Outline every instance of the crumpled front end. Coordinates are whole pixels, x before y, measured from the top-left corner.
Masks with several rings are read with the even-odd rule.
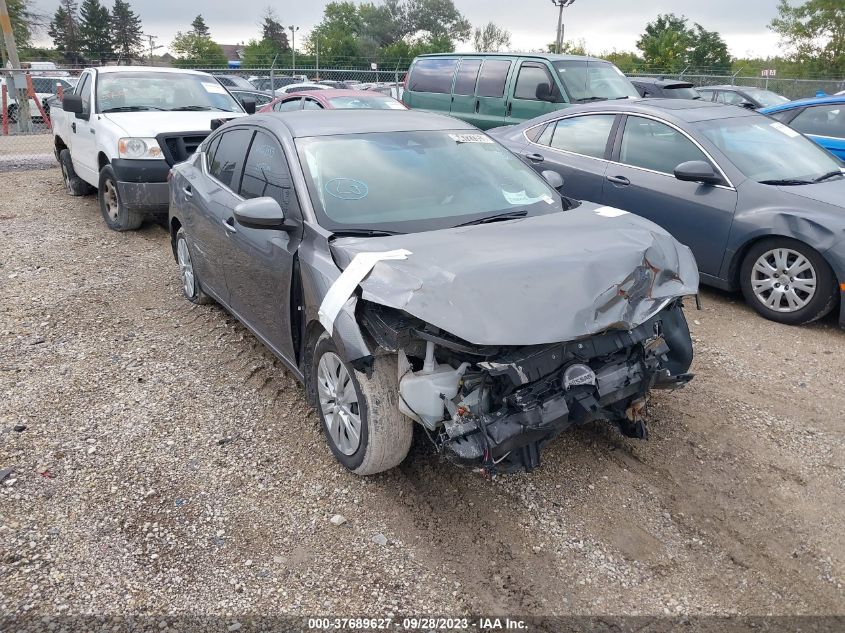
[[[632,330],[609,332],[564,343],[516,347],[476,346],[451,336],[403,312],[363,301],[358,310],[361,321],[380,349],[399,354],[399,374],[400,410],[423,425],[439,452],[462,465],[480,467],[491,473],[530,470],[540,465],[540,451],[552,438],[572,427],[602,419],[614,425],[626,436],[646,439],[648,430],[642,414],[651,388],[680,388],[693,377],[688,372],[693,356],[690,334],[679,299]]]

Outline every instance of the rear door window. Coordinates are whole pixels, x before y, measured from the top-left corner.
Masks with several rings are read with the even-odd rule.
[[[417,92],[442,93],[451,94],[452,80],[457,64],[457,59],[425,58],[417,61],[411,72],[408,85],[409,90]]]
[[[273,107],[274,111],[290,111],[297,110],[301,109],[302,98],[298,97],[291,99],[287,100],[276,103]]]
[[[538,90],[543,83],[548,87],[548,93],[552,94],[555,89],[555,84],[546,68],[542,64],[527,62],[523,62],[520,67],[513,98],[532,100],[538,100]]]
[[[558,121],[548,142],[553,148],[595,158],[604,158],[606,151],[609,136],[615,120],[615,115],[587,115],[562,119]],[[542,143],[547,137],[548,131],[541,136],[538,142]]]
[[[322,105],[318,101],[309,98],[305,98],[303,104],[303,109],[308,110],[317,110],[324,109]]]
[[[234,191],[238,190],[241,171],[252,134],[251,130],[243,128],[226,132],[222,135],[209,165],[209,173],[217,180]]]
[[[791,127],[803,133],[807,134],[837,138],[845,138],[845,104],[829,104],[809,107],[799,114],[791,123]]]
[[[495,60],[489,59],[484,61],[481,70],[478,81],[477,92],[477,96],[482,97],[503,97],[508,75],[512,62],[507,60]]]
[[[459,95],[474,95],[475,93],[477,79],[482,60],[474,59],[463,59],[459,68],[455,82],[454,94]]]

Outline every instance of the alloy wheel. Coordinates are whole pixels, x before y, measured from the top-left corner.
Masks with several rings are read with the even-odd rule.
[[[193,298],[196,292],[195,278],[193,269],[191,256],[185,238],[180,238],[177,244],[177,258],[183,285],[183,290],[186,297]]]
[[[776,312],[785,313],[795,312],[807,306],[815,295],[818,281],[816,272],[810,260],[799,252],[789,248],[775,248],[762,254],[754,263],[751,273],[751,286],[756,297],[765,307]]]
[[[107,179],[105,183],[105,201],[108,215],[112,221],[117,221],[119,212],[119,201],[116,187],[114,183],[111,179]]]
[[[317,386],[319,402],[329,436],[338,450],[345,455],[352,455],[359,449],[361,438],[361,420],[358,399],[351,376],[335,352],[325,352],[320,359],[317,370]]]

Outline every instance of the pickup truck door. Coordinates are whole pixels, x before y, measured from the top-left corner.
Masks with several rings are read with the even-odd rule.
[[[68,119],[67,124],[69,128],[69,146],[74,169],[79,176],[94,186],[98,186],[99,174],[97,156],[97,142],[95,130],[92,121],[96,119],[93,114],[94,104],[93,94],[94,88],[94,75],[90,72],[84,72],[74,92],[82,97],[83,111],[79,116],[67,112]]]

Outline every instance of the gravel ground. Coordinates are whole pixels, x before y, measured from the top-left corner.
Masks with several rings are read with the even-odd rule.
[[[342,470],[331,457],[300,385],[244,328],[217,306],[193,306],[182,299],[166,232],[155,224],[125,235],[107,231],[93,197],[73,199],[63,191],[59,170],[4,173],[0,233],[0,472],[0,530],[0,614],[187,614],[235,617],[245,614],[595,614],[840,614],[845,612],[845,453],[843,449],[845,334],[832,319],[802,329],[761,320],[734,295],[703,291],[703,311],[687,310],[696,345],[695,380],[681,392],[656,394],[650,408],[650,441],[636,442],[598,424],[565,434],[546,451],[541,469],[492,481],[437,459],[420,437],[400,469],[364,480]]]

